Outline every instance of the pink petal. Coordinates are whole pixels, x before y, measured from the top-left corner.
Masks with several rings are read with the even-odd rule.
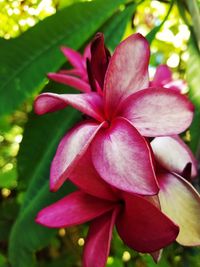
[[[175,224],[158,209],[153,205],[145,199],[141,197],[136,195],[132,195],[124,194],[125,202],[125,208],[124,210],[117,219],[117,229],[120,236],[125,243],[132,248],[137,251],[145,253],[154,252],[168,245],[174,241],[178,235],[179,229]]]
[[[71,69],[69,70],[59,70],[59,72],[57,73],[49,73],[47,76],[50,74],[50,77],[48,78],[51,78],[51,74],[65,74],[70,75],[81,76],[82,75],[82,71],[75,69]]]
[[[117,210],[112,211],[96,219],[91,223],[89,231],[83,253],[83,263],[84,267],[104,267],[106,266],[107,258],[109,254],[113,228],[114,227],[117,211],[116,213]]]
[[[93,141],[92,146],[92,160],[97,171],[104,180],[113,186],[126,191],[146,195],[153,195],[158,192],[158,188],[153,169],[151,154],[148,146],[145,140],[129,122],[122,118],[118,118],[114,120],[109,128],[100,130]]]
[[[94,92],[90,92],[92,93],[76,94],[64,94],[44,93],[39,95],[36,99],[34,104],[35,112],[40,115],[50,112],[53,112],[64,108],[68,105],[72,106],[76,109],[101,122],[104,120],[103,117],[102,97],[98,94]]]
[[[99,175],[93,165],[93,163],[91,159],[91,149],[88,149],[82,158],[77,163],[76,167],[72,172],[70,175],[70,180],[78,187],[85,192],[86,192],[91,195],[104,199],[110,200],[112,201],[116,201],[117,197],[117,195],[113,192],[112,187],[103,180]]]
[[[164,85],[166,86],[164,87],[175,90],[180,93],[185,93],[186,89],[187,89],[187,85],[185,81],[181,80],[174,80],[176,81],[172,81]]]
[[[133,94],[127,99],[123,102],[120,108],[119,115],[128,119],[138,130],[143,136],[156,137],[154,136],[173,135],[178,134],[182,132],[188,128],[192,121],[194,108],[191,102],[184,96],[173,90],[167,90],[163,88],[152,88],[147,90],[142,90]]]
[[[63,183],[69,176],[80,159],[86,151],[92,140],[98,131],[104,124],[99,125],[93,122],[88,122],[81,123],[73,128],[64,136],[59,145],[51,165],[50,178],[50,187],[52,191],[56,191]]]
[[[166,65],[159,65],[156,69],[156,73],[155,73],[153,81],[151,82],[151,86],[158,87],[162,87],[166,84],[172,81],[172,73],[168,66]]]
[[[82,69],[83,71],[84,67],[83,62],[82,63],[83,59],[83,58],[81,54],[74,50],[68,47],[61,47],[61,50],[67,59],[68,59],[72,66],[78,69]]]
[[[91,43],[90,43],[85,47],[83,55],[83,62],[87,61],[85,60],[88,59],[90,60],[91,58]]]
[[[36,222],[43,225],[48,227],[53,228],[67,227],[84,223],[93,219],[113,209],[116,206],[110,202],[93,197],[80,191],[77,191],[63,198],[51,205],[41,210],[37,215]]]
[[[188,163],[192,163],[192,177],[196,176],[197,174],[197,162],[192,153],[185,143],[178,136],[174,136],[172,137],[158,137],[154,139],[151,143],[151,145],[155,158],[159,163],[163,167],[171,172],[175,172],[179,174],[181,174]]]
[[[52,80],[69,86],[79,90],[83,92],[90,92],[91,90],[90,85],[88,83],[81,79],[73,76],[62,73],[50,73],[46,76],[48,76],[48,78]],[[74,71],[72,72],[77,74],[80,72]]]
[[[109,50],[105,47],[104,40],[104,35],[101,33],[97,33],[95,37],[92,42],[91,47],[91,67],[95,78],[98,82],[101,88],[103,89],[104,79],[105,75],[108,65],[110,57],[110,53]]]
[[[148,67],[150,52],[149,48],[149,44],[143,36],[139,34],[134,34],[129,37],[120,44],[116,49],[113,55],[110,60],[106,74],[105,79],[105,89],[104,87],[105,94],[106,110],[108,117],[116,111],[116,108],[122,100],[123,100],[133,93],[144,88],[148,87],[149,82],[148,79]]]
[[[163,172],[158,175],[160,186],[161,188],[159,193],[159,197],[161,205],[163,212],[169,216],[180,228],[180,232],[176,240],[181,244],[187,246],[195,246],[200,245],[200,224],[199,226],[200,218],[200,196],[196,190],[192,186],[192,185],[180,176],[171,174],[172,173]]]

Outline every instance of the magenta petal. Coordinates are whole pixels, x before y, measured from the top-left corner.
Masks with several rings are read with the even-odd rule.
[[[91,149],[89,148],[81,159],[77,163],[76,167],[72,172],[70,175],[70,180],[78,187],[89,194],[100,198],[109,200],[114,201],[118,198],[117,197],[114,193],[110,185],[105,182],[99,175],[93,165],[93,163],[91,159]]]
[[[77,191],[63,198],[51,205],[41,210],[37,215],[36,222],[45,226],[52,228],[67,227],[84,223],[97,217],[113,209],[115,205],[110,202],[93,197],[80,191]]]
[[[86,82],[80,78],[75,77],[67,74],[65,73],[48,73],[48,78],[52,80],[69,86],[79,90],[83,92],[90,92],[91,90],[90,85]],[[79,72],[73,70],[73,74],[74,73],[78,74]]]
[[[153,169],[150,150],[145,140],[129,122],[122,118],[116,118],[109,128],[100,130],[93,141],[92,146],[92,160],[97,171],[104,180],[115,187],[130,192],[146,195],[153,195],[159,192]]]
[[[147,90],[142,90],[133,94],[127,99],[123,102],[121,106],[119,111],[119,115],[124,117],[131,121],[131,122],[138,130],[143,136],[156,137],[154,136],[173,135],[178,134],[182,132],[188,128],[192,121],[194,108],[191,102],[184,96],[177,92],[173,90],[167,90],[163,88],[152,88]]]
[[[86,61],[88,58],[90,61],[91,57],[91,43],[90,43],[87,45],[86,46],[84,50],[83,57],[83,62],[87,62]]]
[[[78,69],[84,69],[83,61],[82,56],[81,54],[74,50],[68,47],[61,47],[61,50],[67,59],[68,59],[72,66],[73,66]]]
[[[163,167],[171,172],[175,172],[179,174],[181,174],[188,163],[192,163],[192,169],[191,174],[194,178],[197,174],[197,162],[192,153],[185,143],[178,136],[174,136],[172,137],[158,137],[154,139],[151,143],[151,145],[155,158],[159,163]]]
[[[166,84],[172,81],[172,73],[168,66],[166,65],[159,65],[156,69],[156,73],[155,73],[153,81],[151,82],[151,86],[158,87],[162,87]]]
[[[89,231],[84,248],[83,255],[83,266],[86,267],[105,267],[106,265],[107,258],[109,254],[113,228],[114,227],[117,211],[118,210],[114,210],[114,211],[108,213],[96,219],[92,222],[90,226]]]
[[[101,122],[103,119],[102,97],[98,94],[94,92],[90,92],[92,93],[76,94],[64,94],[44,93],[38,96],[35,101],[34,106],[35,112],[40,115],[50,112],[53,112],[62,109],[68,105],[72,106],[76,109]]]
[[[138,34],[134,34],[129,37],[120,44],[116,49],[113,55],[110,60],[106,74],[105,78],[104,89],[105,93],[106,111],[108,116],[114,115],[113,114],[120,102],[126,98],[133,93],[144,88],[148,87],[149,82],[148,77],[148,66],[150,53],[148,41],[142,35]]]
[[[124,194],[125,204],[125,208],[124,210],[117,219],[117,229],[120,236],[125,243],[132,248],[137,251],[145,253],[154,252],[168,245],[174,241],[178,235],[179,229],[175,224],[158,209],[153,205],[145,199],[141,197],[136,195],[132,195]]]
[[[86,151],[92,140],[97,132],[102,126],[92,122],[84,122],[73,128],[64,136],[59,145],[51,165],[50,178],[50,187],[52,191],[56,191],[63,183],[69,176],[73,169],[76,165],[82,156]]]

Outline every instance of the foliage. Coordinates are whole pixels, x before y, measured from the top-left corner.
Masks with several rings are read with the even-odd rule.
[[[191,17],[198,19],[198,12],[191,15],[191,6],[193,2],[199,5],[198,1],[162,1],[96,0],[92,1],[70,0],[42,1],[28,0],[24,1],[0,1],[0,54],[1,58],[0,67],[0,93],[0,186],[1,190],[0,203],[0,267],[8,266],[17,267],[38,266],[43,267],[50,266],[81,266],[80,262],[82,241],[87,232],[87,227],[78,227],[56,231],[43,228],[35,224],[34,219],[38,210],[75,189],[69,182],[57,193],[49,193],[49,167],[57,145],[60,139],[69,128],[77,121],[81,119],[81,114],[69,108],[50,115],[36,116],[32,110],[33,99],[39,91],[63,92],[73,90],[71,88],[51,82],[47,83],[46,73],[60,69],[66,60],[59,50],[59,46],[66,45],[82,51],[87,41],[93,37],[96,32],[100,31],[104,32],[107,46],[113,51],[116,45],[124,38],[134,32],[138,31],[147,36],[150,43],[152,54],[151,58],[150,75],[155,72],[156,66],[161,63],[166,63],[173,69],[175,78],[187,79],[189,95],[196,108],[195,118],[191,127],[183,136],[200,160],[200,136],[199,132],[200,106],[199,74],[200,62],[198,43],[197,28],[200,32],[200,26],[195,23]],[[200,260],[200,250],[196,248],[182,248],[175,243],[164,251],[162,259],[158,265],[153,262],[150,256],[136,253],[125,246],[115,232],[113,239],[111,253],[107,263],[107,267],[137,266],[158,266],[162,267],[171,266],[177,267],[188,266],[198,267]]]

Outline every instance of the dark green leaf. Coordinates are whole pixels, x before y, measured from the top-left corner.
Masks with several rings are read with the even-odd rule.
[[[125,0],[107,0],[106,5],[104,0],[97,0],[90,2],[78,3],[58,11],[55,15],[47,18],[17,38],[6,42],[0,42],[1,47],[0,52],[0,56],[1,60],[0,65],[0,92],[1,98],[0,111],[0,115],[9,113],[21,104],[27,97],[31,97],[34,93],[38,92],[44,84],[46,80],[46,73],[49,72],[55,71],[65,62],[65,58],[59,50],[59,46],[66,45],[76,49],[80,48],[86,40],[94,34],[97,30],[113,13]]]

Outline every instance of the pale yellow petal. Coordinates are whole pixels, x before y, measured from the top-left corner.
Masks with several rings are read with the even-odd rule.
[[[180,231],[176,241],[181,244],[187,246],[193,246],[200,245],[200,196],[190,183],[181,177],[177,175],[166,172],[158,175],[160,188],[159,197],[162,211],[170,218],[180,227]]]

